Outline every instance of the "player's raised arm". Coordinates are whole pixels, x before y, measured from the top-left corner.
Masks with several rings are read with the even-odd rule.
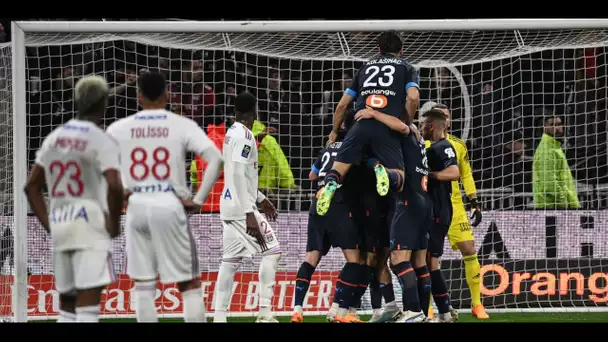
[[[198,191],[194,196],[193,200],[197,205],[202,206],[211,190],[218,178],[221,172],[223,160],[222,154],[219,150],[207,136],[202,129],[193,122],[192,121],[187,138],[188,140],[188,150],[201,156],[207,163],[204,176]]]
[[[328,145],[336,141],[339,132],[341,128],[344,121],[346,111],[348,107],[356,97],[359,90],[358,77],[354,77],[349,88],[346,89],[337,106],[334,114],[333,121],[333,126],[328,143]]]
[[[405,110],[401,118],[403,122],[410,123],[413,121],[414,117],[419,105],[419,73],[413,66],[409,66],[406,72],[406,77],[407,81],[406,86],[406,93],[407,91]]]
[[[36,161],[31,170],[30,175],[24,189],[30,206],[36,216],[45,230],[50,233],[49,217],[48,212],[41,189],[45,182],[45,173],[44,168],[40,163],[40,151],[38,151],[38,155]]]

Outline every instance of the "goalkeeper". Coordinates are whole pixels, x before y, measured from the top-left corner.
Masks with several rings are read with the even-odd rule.
[[[456,151],[458,166],[460,170],[460,179],[471,205],[471,219],[473,219],[473,224],[469,224],[469,219],[464,205],[460,189],[460,185],[458,181],[452,181],[452,193],[451,200],[453,208],[453,215],[450,227],[448,233],[448,238],[453,250],[460,250],[464,260],[466,280],[469,287],[472,299],[472,315],[481,320],[490,318],[481,302],[480,285],[481,280],[480,273],[480,266],[477,255],[474,238],[472,231],[471,226],[475,227],[479,225],[482,219],[481,209],[476,197],[476,189],[470,165],[467,147],[463,141],[452,135],[446,132],[447,140],[452,144]],[[450,113],[447,106],[430,101],[421,106],[420,115],[432,109],[438,109],[445,113],[447,118],[446,130],[450,127]],[[454,318],[458,318],[456,310],[451,310]]]

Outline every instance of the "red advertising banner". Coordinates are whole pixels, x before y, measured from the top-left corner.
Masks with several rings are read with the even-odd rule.
[[[59,314],[59,296],[54,287],[54,277],[50,275],[34,275],[29,277],[28,302],[28,316],[33,317],[40,316],[44,317],[55,316]],[[135,315],[133,294],[134,282],[125,275],[119,275],[117,281],[105,290],[102,296],[102,315]],[[258,311],[258,273],[236,273],[230,309],[231,312],[244,313]],[[339,272],[317,272],[313,277],[308,295],[304,307],[304,311],[325,311],[329,309],[333,295],[334,286]],[[275,294],[273,298],[273,312],[290,312],[293,308],[295,281],[296,272],[278,272],[276,277]],[[156,302],[158,314],[178,314],[182,312],[181,296],[176,284],[168,284],[164,285],[159,283],[157,289]],[[207,311],[212,312],[213,295],[217,276],[217,272],[201,274],[202,284]],[[10,287],[0,287],[0,317],[12,315],[11,294]],[[10,284],[13,280],[8,276],[2,276],[0,280],[0,284]]]

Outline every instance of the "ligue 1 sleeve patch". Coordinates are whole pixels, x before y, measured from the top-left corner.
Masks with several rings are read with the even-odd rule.
[[[244,158],[248,158],[251,151],[251,147],[248,145],[244,145],[244,147],[242,151],[241,156]]]

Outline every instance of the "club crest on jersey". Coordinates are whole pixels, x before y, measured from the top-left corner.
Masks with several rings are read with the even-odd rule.
[[[244,145],[241,155],[244,158],[248,158],[250,154],[251,151],[251,147],[248,145]]]

